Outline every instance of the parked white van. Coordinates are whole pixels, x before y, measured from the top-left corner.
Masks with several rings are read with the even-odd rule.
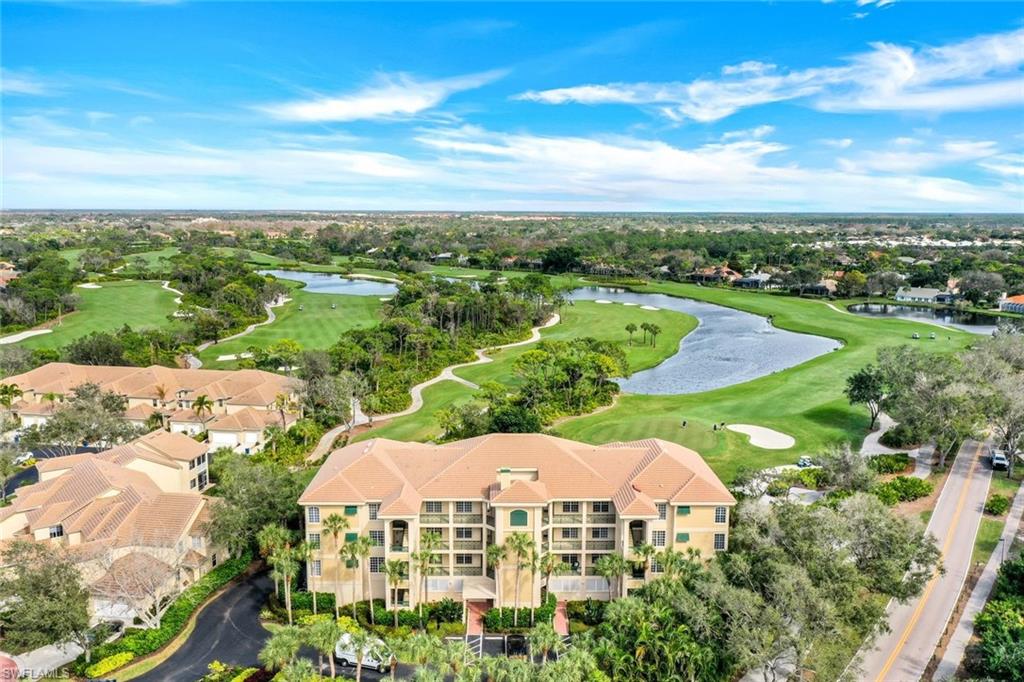
[[[334,653],[335,660],[343,667],[348,666],[356,667],[358,654],[352,644],[350,633],[344,633],[337,642]],[[363,653],[362,668],[371,669],[381,673],[387,672],[390,668],[389,657],[382,654],[387,651],[383,640],[373,639],[372,652],[382,656],[385,660],[379,660],[369,653]]]

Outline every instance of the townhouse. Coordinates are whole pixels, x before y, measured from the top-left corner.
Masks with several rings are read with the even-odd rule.
[[[98,384],[102,390],[116,393],[126,399],[125,419],[140,427],[161,423],[169,430],[194,435],[206,432],[211,443],[247,454],[259,451],[265,443],[267,427],[273,425],[288,429],[297,419],[297,382],[287,377],[255,369],[235,370],[179,369],[159,366],[135,367],[74,365],[70,363],[50,363],[25,373],[4,379],[2,383],[18,385],[23,395],[11,408],[24,427],[44,424],[75,387],[88,383]],[[196,409],[196,401],[201,395],[209,407]]]
[[[679,445],[656,439],[596,446],[538,434],[494,434],[441,445],[410,443],[379,439],[352,444],[332,452],[301,496],[307,540],[315,550],[307,566],[309,582],[319,590],[339,593],[346,602],[361,579],[353,572],[367,568],[374,597],[393,602],[384,568],[393,559],[406,564],[405,577],[397,587],[397,601],[404,606],[444,598],[509,606],[515,601],[515,559],[510,555],[496,566],[487,564],[487,546],[505,545],[513,533],[526,533],[539,555],[557,555],[566,569],[549,578],[521,570],[519,590],[521,605],[537,605],[548,590],[565,599],[607,599],[614,595],[607,579],[597,574],[596,563],[612,552],[634,561],[637,547],[650,543],[655,549],[698,550],[705,556],[728,549],[729,514],[736,501],[699,454]],[[426,582],[427,593],[422,595],[413,557],[428,532],[441,538]],[[340,546],[362,535],[370,537],[374,546],[366,567],[347,566],[339,557]],[[662,572],[657,562],[638,562],[623,578],[627,592]],[[324,524],[332,514],[345,518],[349,526],[336,543]]]

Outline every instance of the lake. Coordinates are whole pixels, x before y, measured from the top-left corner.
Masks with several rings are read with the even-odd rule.
[[[603,287],[590,287],[573,291],[569,298],[575,300],[612,300],[610,305],[631,304],[673,310],[698,318],[699,326],[681,341],[678,352],[656,367],[634,373],[630,378],[618,380],[622,389],[630,393],[665,395],[703,392],[748,381],[789,368],[840,348],[842,343],[832,339],[782,330],[775,327],[764,317],[713,304],[659,294],[647,294]]]
[[[382,297],[396,295],[398,286],[392,282],[344,277],[334,274],[318,273],[302,271],[280,270],[259,270],[260,274],[271,275],[277,278],[301,282],[305,284],[304,291],[310,293],[355,295],[362,296],[375,296]]]
[[[917,321],[931,322],[982,335],[990,335],[996,330],[997,316],[954,310],[894,304],[855,304],[848,307],[849,312],[868,317],[891,317]]]

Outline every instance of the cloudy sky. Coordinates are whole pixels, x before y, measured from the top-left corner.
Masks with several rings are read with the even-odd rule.
[[[932,3],[884,0],[698,4],[305,4],[171,2],[4,2],[2,27],[2,208],[374,209],[749,211],[1024,211],[1024,14],[1019,3]]]

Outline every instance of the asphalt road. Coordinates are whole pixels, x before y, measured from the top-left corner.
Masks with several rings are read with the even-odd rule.
[[[969,569],[976,536],[988,492],[992,472],[988,459],[983,457],[981,443],[967,440],[958,454],[927,528],[937,538],[946,572],[933,577],[919,597],[904,604],[891,603],[888,612],[891,631],[883,636],[868,650],[863,650],[862,672],[857,679],[878,682],[909,682],[920,679],[929,662],[953,609]]]

